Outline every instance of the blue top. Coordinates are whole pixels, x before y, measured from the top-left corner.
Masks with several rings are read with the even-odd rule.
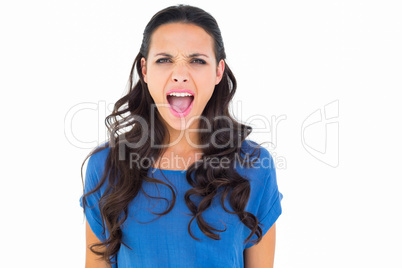
[[[219,197],[215,196],[210,207],[202,213],[204,220],[212,226],[223,231],[226,223],[227,230],[223,232],[215,232],[222,238],[217,241],[204,235],[198,226],[195,218],[191,224],[192,235],[202,240],[198,241],[191,237],[188,231],[188,224],[192,216],[184,200],[184,193],[191,188],[185,177],[186,171],[157,169],[152,167],[147,175],[174,185],[173,189],[177,189],[175,206],[169,214],[158,217],[150,212],[164,212],[169,206],[165,200],[147,197],[141,190],[129,206],[128,220],[122,225],[123,240],[132,250],[122,244],[117,255],[117,263],[111,267],[243,267],[243,250],[254,245],[249,242],[244,244],[245,240],[251,231],[239,220],[237,215],[229,214],[222,208]],[[281,202],[283,196],[278,190],[274,161],[267,149],[261,147],[260,156],[251,168],[237,164],[236,169],[239,174],[249,180],[251,188],[250,198],[244,210],[254,214],[263,225],[260,225],[264,236],[282,213]],[[97,185],[102,174],[109,147],[89,157],[85,178],[85,194]],[[94,234],[102,241],[106,238],[102,233],[102,223],[98,206],[98,201],[107,186],[103,185],[99,191],[87,197],[88,206],[85,211],[86,218]],[[169,188],[160,184],[149,183],[144,181],[143,188],[148,195],[155,197],[160,196],[172,201],[172,194]],[[251,154],[257,144],[249,139],[243,142],[242,147],[246,154]],[[229,194],[225,201],[225,206],[228,210],[233,211],[228,200]],[[196,203],[195,196],[191,196],[192,200]],[[162,176],[162,172],[167,177],[169,181]],[[254,233],[252,240],[258,238]],[[82,207],[82,196],[80,202]]]

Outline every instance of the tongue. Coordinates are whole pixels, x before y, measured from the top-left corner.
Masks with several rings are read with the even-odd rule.
[[[184,97],[168,96],[168,100],[171,106],[176,112],[183,113],[190,105],[193,99],[193,97],[187,96]]]

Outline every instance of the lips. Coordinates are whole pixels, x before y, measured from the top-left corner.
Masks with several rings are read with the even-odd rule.
[[[169,90],[166,94],[168,95],[172,93],[186,93],[190,94],[194,96],[195,95],[193,91],[188,89],[173,89]]]
[[[191,109],[193,105],[194,98],[194,94],[191,90],[183,89],[172,89],[174,90],[169,90],[167,93],[167,100],[170,106],[170,110],[174,116],[179,117],[183,117],[190,113]]]

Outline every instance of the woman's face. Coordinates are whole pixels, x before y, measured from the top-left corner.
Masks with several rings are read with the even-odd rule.
[[[176,130],[183,130],[187,128],[193,128],[198,126],[198,120],[196,120],[202,113],[206,105],[213,93],[215,86],[221,81],[224,69],[224,62],[222,59],[217,66],[213,47],[214,43],[213,38],[202,28],[192,24],[174,23],[160,25],[154,32],[151,37],[151,41],[147,60],[141,59],[142,72],[144,80],[147,84],[150,94],[168,128]]]

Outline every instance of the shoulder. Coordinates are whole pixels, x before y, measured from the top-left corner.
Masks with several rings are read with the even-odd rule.
[[[270,175],[270,173],[275,172],[275,167],[273,158],[270,152],[265,148],[261,145],[251,140],[244,140],[241,145],[241,158],[246,160],[249,164],[248,166],[244,163],[237,162],[238,167],[238,171],[249,174],[253,174],[259,177],[265,177]]]
[[[103,168],[104,166],[110,151],[109,143],[107,142],[105,143],[104,143],[92,150],[91,155],[89,158],[88,163],[88,170],[89,168],[98,170]]]
[[[257,156],[260,157],[270,158],[271,156],[268,150],[261,145],[256,142],[252,140],[247,139],[242,142],[241,147],[244,152],[255,155],[256,154],[252,152],[255,152],[260,155]]]
[[[91,187],[93,187],[98,184],[102,176],[105,169],[105,166],[110,150],[108,143],[104,143],[99,146],[93,149],[87,163],[85,179],[87,185]]]
[[[258,202],[265,198],[270,199],[278,195],[278,189],[274,159],[268,150],[255,142],[250,140],[245,140],[242,144],[242,148],[249,163],[248,165],[242,163],[236,162],[237,165],[236,170],[240,175],[248,180],[250,184],[250,198],[252,205],[257,205],[252,202]]]

